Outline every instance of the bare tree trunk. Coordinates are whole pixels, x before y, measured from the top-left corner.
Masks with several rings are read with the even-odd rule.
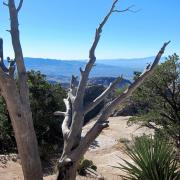
[[[25,180],[40,180],[42,179],[41,166],[40,160],[38,152],[36,136],[34,131],[31,114],[31,111],[28,111],[22,104],[17,90],[14,81],[9,84],[8,83],[8,87],[3,85],[4,87],[2,91],[2,94],[5,99],[12,124],[14,131],[18,149],[18,151],[20,155],[21,161],[24,177]]]
[[[15,66],[11,66],[11,64],[9,68],[6,68],[3,62],[3,42],[1,38],[1,49],[0,79],[0,86],[1,94],[4,98],[6,102],[8,111],[10,116],[17,144],[18,150],[21,160],[22,167],[25,180],[41,180],[43,179],[40,159],[38,151],[38,146],[35,131],[34,131],[32,115],[30,107],[29,95],[29,91],[27,83],[27,77],[26,72],[21,45],[20,43],[19,30],[18,14],[22,6],[23,0],[20,0],[18,7],[16,8],[14,0],[8,0],[8,3],[3,3],[8,7],[10,16],[11,28],[9,31],[11,35],[14,52],[15,55],[14,64],[16,63],[18,76],[17,80],[14,79],[14,74]]]
[[[75,180],[76,178],[77,164],[77,162],[74,162],[74,163],[67,166],[63,165],[65,166],[59,167],[59,169],[57,179],[58,180]]]

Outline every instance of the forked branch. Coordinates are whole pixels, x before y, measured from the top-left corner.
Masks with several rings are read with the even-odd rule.
[[[87,113],[93,109],[108,96],[115,88],[123,79],[122,77],[118,77],[114,82],[110,84],[106,90],[99,96],[84,108],[85,115]]]
[[[10,24],[11,28],[10,32],[12,41],[12,43],[15,55],[15,59],[17,67],[18,78],[19,90],[21,98],[23,104],[27,104],[27,108],[29,109],[30,107],[29,103],[25,103],[29,101],[29,90],[27,84],[27,78],[26,71],[22,49],[20,41],[19,32],[19,31],[18,12],[16,8],[14,0],[8,0],[8,5],[10,17]],[[20,10],[22,6],[23,1],[20,1],[18,8],[18,10]]]
[[[136,6],[134,5],[132,5],[126,8],[127,9],[120,10],[116,9],[112,11],[114,12],[121,13],[129,11],[130,12],[135,13],[141,11],[139,10],[133,10],[132,8]]]
[[[70,137],[71,140],[74,137],[72,136],[77,136],[79,137],[82,131],[83,122],[84,118],[83,117],[85,114],[84,108],[83,106],[85,90],[87,85],[89,75],[92,68],[93,67],[96,60],[95,54],[95,50],[97,46],[101,36],[102,30],[105,24],[113,12],[113,11],[118,0],[115,0],[112,5],[112,6],[109,11],[96,30],[95,37],[92,45],[89,52],[89,60],[87,64],[86,65],[84,70],[80,69],[81,73],[81,79],[79,83],[78,87],[76,91],[76,95],[74,96],[72,96],[74,93],[69,92],[71,93],[68,95],[72,95],[69,97],[72,99],[73,106],[73,110],[75,111],[72,121],[70,129],[71,129],[69,137]],[[97,100],[97,103],[100,99],[101,101],[101,98]],[[80,118],[78,117],[82,117],[82,119]],[[78,134],[79,135],[74,135],[76,134]],[[88,111],[88,109],[85,110]],[[106,92],[105,94],[107,94]],[[104,95],[103,96],[104,98]]]
[[[165,43],[164,44],[160,51],[158,53],[152,65],[145,69],[145,70],[136,81],[125,90],[123,94],[116,98],[105,107],[101,113],[101,114],[92,128],[90,129],[82,140],[81,144],[78,150],[83,152],[86,151],[89,146],[101,132],[104,128],[108,126],[107,118],[108,120],[108,118],[118,105],[122,105],[127,98],[131,96],[131,95],[144,81],[147,78],[152,74],[156,66],[159,62],[163,54],[166,47],[170,42]],[[81,152],[77,152],[79,153]]]
[[[20,0],[19,4],[17,8],[17,12],[19,12],[21,9],[23,4],[23,0]]]
[[[3,5],[7,6],[8,8],[9,4],[5,2],[4,2],[3,1]]]
[[[57,116],[64,116],[64,121],[63,119],[62,127],[63,137],[66,138],[67,138],[67,136],[69,132],[70,129],[69,129],[71,121],[71,110],[72,112],[71,107],[70,99],[69,96],[66,100],[65,98],[64,101],[66,108],[66,112],[58,111],[54,112],[54,115]]]
[[[159,62],[165,50],[165,49],[170,42],[170,41],[165,43],[164,44],[156,56],[152,65],[146,68],[144,71],[137,80],[126,89],[123,94],[118,97],[110,103],[107,109],[108,109],[112,112],[115,107],[119,104],[123,103],[130,95],[131,97],[131,95],[144,81],[147,77],[148,77],[154,72],[155,68]]]
[[[95,36],[94,40],[89,52],[89,61],[86,66],[84,71],[81,70],[81,79],[78,87],[77,94],[77,102],[82,103],[85,91],[85,90],[87,83],[89,75],[90,72],[96,60],[95,51],[96,48],[99,42],[102,31],[103,28],[105,24],[113,12],[113,11],[118,0],[115,0],[110,10],[103,20],[100,24],[98,28],[96,29]]]

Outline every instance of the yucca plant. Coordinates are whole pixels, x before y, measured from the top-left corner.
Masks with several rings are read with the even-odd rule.
[[[125,180],[130,180],[128,179],[135,180],[180,180],[180,174],[179,170],[178,163],[175,158],[175,152],[172,146],[166,142],[163,141],[157,138],[153,139],[154,138],[150,137],[143,135],[145,136],[135,138],[134,141],[133,145],[129,146],[127,146],[127,149],[126,154],[135,162],[131,163],[123,159],[125,163],[125,165],[118,163],[120,167],[115,167],[124,171],[127,175],[121,175],[121,177]]]

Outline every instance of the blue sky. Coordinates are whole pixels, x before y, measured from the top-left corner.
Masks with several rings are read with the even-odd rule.
[[[93,40],[95,29],[107,12],[111,5],[112,0],[30,0],[24,0],[24,4],[19,16],[21,36],[21,40],[24,56],[63,59],[88,59],[88,52]],[[133,4],[135,5],[134,9],[142,9],[136,13],[127,12],[125,13],[115,13],[113,14],[104,28],[101,40],[98,46],[96,53],[97,58],[101,59],[116,58],[124,58],[145,57],[155,55],[164,42],[170,40],[172,41],[167,50],[165,55],[169,55],[175,52],[180,54],[180,0],[119,0],[117,7],[119,9],[123,9]],[[0,9],[0,35],[4,40],[4,46],[5,56],[13,56],[13,52],[11,46],[10,36],[6,30],[9,29],[9,19],[7,7],[3,6],[1,2]]]

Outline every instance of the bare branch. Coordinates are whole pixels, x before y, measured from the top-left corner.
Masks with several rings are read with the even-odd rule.
[[[3,40],[4,39],[0,38],[0,57],[2,61],[4,59],[3,50]]]
[[[101,123],[99,123],[94,126],[94,128],[91,128],[87,134],[82,139],[79,145],[72,153],[69,158],[73,161],[77,161],[78,159],[82,157],[83,154],[87,151],[89,147],[96,138],[102,131],[104,129],[110,126],[107,124],[110,122],[106,121],[100,124]]]
[[[62,124],[62,129],[64,138],[67,138],[68,132],[69,134],[69,129],[71,121],[71,107],[70,98],[69,97],[66,99],[64,99],[64,102],[66,106],[66,112],[64,114],[65,117],[64,120]]]
[[[107,97],[115,88],[123,79],[122,76],[120,77],[118,77],[114,82],[110,84],[108,88],[99,96],[92,102],[86,106],[84,110],[85,114],[87,113],[96,107],[101,101],[105,99],[105,97]]]
[[[103,28],[105,24],[109,18],[113,11],[117,2],[119,1],[117,0],[115,0],[110,10],[103,20],[100,24],[98,28],[96,30],[95,37],[92,45],[89,52],[89,61],[86,66],[84,72],[83,71],[82,76],[78,87],[77,94],[77,102],[82,103],[85,91],[85,90],[87,83],[89,75],[90,72],[96,60],[95,54],[95,50],[99,42],[102,31]]]
[[[118,97],[110,103],[105,111],[106,111],[105,116],[109,115],[114,110],[118,104],[120,104],[126,100],[144,81],[147,77],[148,77],[153,73],[156,66],[159,62],[164,52],[166,47],[170,42],[170,41],[166,43],[165,42],[161,49],[158,53],[152,65],[146,68],[145,70],[136,81],[132,84],[125,90],[123,94]],[[102,117],[104,118],[104,114]]]
[[[135,7],[135,5],[132,5],[123,10],[118,10],[116,9],[112,11],[114,12],[121,13],[129,11],[127,12],[131,12],[136,13],[140,11],[141,10],[132,10],[133,7]]]
[[[17,68],[18,78],[19,90],[22,102],[25,106],[26,104],[29,110],[30,106],[30,104],[26,102],[29,102],[29,90],[27,84],[27,78],[26,69],[25,67],[23,54],[21,45],[20,41],[19,28],[18,16],[18,12],[16,8],[14,0],[10,0],[8,1],[9,7],[10,20],[11,32],[11,36],[13,48],[14,51]]]
[[[54,112],[54,115],[57,116],[65,116],[66,114],[66,112],[58,111]]]
[[[77,140],[77,144],[79,140],[80,141],[81,132],[82,132],[83,121],[84,117],[83,119],[84,114],[83,103],[85,91],[87,85],[89,74],[96,60],[95,54],[95,50],[100,39],[100,36],[103,28],[105,24],[106,23],[115,7],[115,5],[118,1],[119,0],[115,0],[110,10],[103,20],[100,24],[98,28],[96,30],[95,37],[91,49],[90,47],[89,58],[89,62],[87,63],[84,71],[82,71],[81,79],[78,86],[77,91],[75,98],[73,102],[73,110],[75,113],[73,114],[73,118],[70,129],[70,133],[68,138],[71,139],[76,138]],[[72,148],[73,144],[69,143],[69,147]],[[83,118],[78,118],[81,117]]]
[[[9,64],[9,68],[8,66],[9,70],[9,74],[10,78],[14,79],[14,74],[16,67],[15,65],[16,61],[12,59],[11,60],[8,56],[7,59],[7,60]]]
[[[23,4],[23,0],[20,0],[19,4],[17,8],[17,12],[19,12],[21,9]]]
[[[3,40],[4,39],[0,38],[0,68],[1,68],[3,72],[8,73],[9,71],[7,67],[5,66],[4,61],[3,48]]]
[[[80,66],[80,71],[82,77],[84,71],[83,71],[81,67]]]
[[[10,33],[11,33],[11,30],[5,30]]]
[[[9,6],[9,4],[5,2],[3,2],[3,5],[7,6],[8,8]]]
[[[103,129],[102,126],[103,123],[107,124],[106,121],[107,119],[113,111],[117,106],[118,105],[123,103],[143,82],[144,80],[152,74],[156,66],[159,62],[162,55],[163,54],[166,47],[170,42],[170,41],[166,43],[164,43],[164,44],[160,51],[158,53],[152,65],[144,71],[137,80],[124,91],[124,93],[111,102],[105,107],[101,113],[100,117],[98,119],[91,129],[89,130],[83,139],[84,142],[82,143],[88,144],[91,142],[93,142]],[[88,147],[83,147],[86,149],[89,147],[87,146]]]
[[[72,75],[71,82],[71,88],[72,88],[76,86],[78,81],[77,82],[78,76],[76,76]]]
[[[72,96],[76,96],[77,86],[78,82],[77,78],[78,80],[78,76],[76,76],[72,75],[70,86],[70,92],[68,92],[72,94]]]

